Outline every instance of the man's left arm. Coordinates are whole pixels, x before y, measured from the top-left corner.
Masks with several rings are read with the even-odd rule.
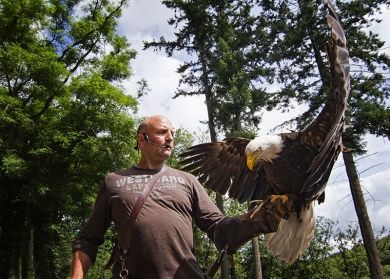
[[[196,178],[192,176],[193,186],[193,217],[196,224],[202,231],[206,232],[209,238],[213,240],[214,238],[216,227],[219,222],[225,218],[223,214],[211,199],[207,193],[204,187],[200,184]]]
[[[272,201],[269,199],[262,203],[260,208],[256,207],[241,215],[230,217],[226,217],[219,222],[216,226],[214,236],[214,243],[219,250],[226,249],[227,254],[233,254],[237,249],[248,241],[262,233],[269,233],[276,232],[282,218],[286,219],[288,218],[288,214],[291,210],[291,202],[284,202],[280,200]]]
[[[218,208],[212,201],[202,185],[196,180],[195,186],[194,203],[194,218],[196,223],[201,230],[206,232],[210,239],[212,239],[219,250],[226,249],[228,254],[232,254],[241,246],[251,239],[262,233],[271,233],[276,231],[282,218],[287,219],[292,207],[291,201],[285,202],[278,199],[271,202],[271,198],[265,200],[260,208],[254,208],[247,212],[241,215],[230,217],[225,217]]]

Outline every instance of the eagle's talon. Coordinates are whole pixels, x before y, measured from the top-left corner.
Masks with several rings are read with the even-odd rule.
[[[293,210],[293,203],[291,198],[287,195],[271,195],[269,198],[269,202],[267,208],[269,213],[283,219],[288,219],[290,214]]]

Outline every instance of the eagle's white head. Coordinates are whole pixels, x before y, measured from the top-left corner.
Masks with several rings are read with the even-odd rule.
[[[259,136],[252,140],[248,143],[245,149],[245,153],[247,157],[247,164],[248,168],[252,170],[258,162],[262,160],[265,161],[269,161],[269,162],[278,157],[283,147],[282,137],[279,135],[265,135],[263,136]]]

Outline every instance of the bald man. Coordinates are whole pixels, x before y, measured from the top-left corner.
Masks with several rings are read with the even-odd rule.
[[[276,213],[265,206],[249,219],[251,212],[236,217],[225,217],[210,199],[203,187],[194,176],[188,173],[165,166],[164,171],[155,184],[132,226],[130,247],[125,257],[120,256],[120,249],[114,249],[113,278],[149,278],[153,279],[180,278],[205,278],[196,260],[193,247],[193,222],[213,240],[218,249],[227,249],[228,253],[232,253],[243,244],[260,233],[266,233],[276,231],[282,216],[291,209],[281,204],[282,211]],[[123,240],[124,229],[138,197],[151,177],[162,170],[174,147],[174,128],[166,117],[159,115],[154,115],[144,119],[138,128],[136,138],[142,156],[137,164],[128,169],[115,172],[107,175],[99,192],[91,215],[78,237],[74,243],[71,278],[84,278],[88,270],[95,259],[99,245],[103,243],[105,233],[112,221],[118,231],[120,244]],[[276,203],[267,205],[275,207]],[[123,246],[121,250],[129,248]]]

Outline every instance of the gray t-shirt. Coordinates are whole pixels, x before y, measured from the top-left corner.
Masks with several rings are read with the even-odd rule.
[[[159,178],[134,223],[132,230],[132,236],[127,263],[131,278],[196,278],[195,273],[200,270],[193,252],[193,235],[192,220],[194,220],[199,228],[207,233],[209,237],[213,239],[216,224],[225,217],[211,200],[203,187],[193,175],[182,171],[167,167],[165,173]],[[97,253],[98,246],[103,242],[105,233],[112,220],[119,231],[125,227],[129,219],[133,207],[138,197],[142,192],[147,182],[158,170],[148,170],[132,167],[132,168],[107,175],[98,195],[91,215],[74,244],[74,250],[80,249],[94,259]],[[117,278],[118,262],[118,255],[115,256],[114,278]]]

